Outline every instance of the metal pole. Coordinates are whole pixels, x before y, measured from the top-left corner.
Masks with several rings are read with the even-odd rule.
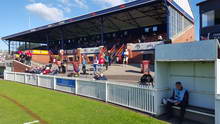
[[[28,50],[32,49],[31,48],[31,42],[28,42]]]
[[[11,51],[11,41],[8,41],[8,52],[10,55]]]
[[[64,49],[64,41],[63,30],[61,28],[61,49]]]
[[[169,34],[170,30],[170,27],[168,26],[172,25],[170,23],[170,14],[169,7],[167,3],[167,0],[164,0],[164,2],[166,9],[166,15],[167,13],[166,19],[167,23],[166,21],[167,28],[167,32],[166,30],[167,34],[167,40],[171,39],[170,32]]]
[[[25,42],[25,51],[27,48],[27,42]]]
[[[102,15],[101,20],[101,42],[103,46],[104,43],[104,20]]]
[[[46,33],[46,36],[47,48],[49,52],[49,38],[48,33]]]

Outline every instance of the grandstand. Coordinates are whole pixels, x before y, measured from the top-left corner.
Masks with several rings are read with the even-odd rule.
[[[174,0],[138,0],[132,2],[95,12],[55,23],[36,28],[1,38],[6,42],[7,42],[9,47],[9,51],[12,51],[13,44],[17,44],[17,48],[24,43],[26,49],[29,49],[28,46],[33,43],[39,43],[47,45],[47,49],[53,52],[53,54],[57,54],[60,49],[68,50],[72,50],[78,48],[95,47],[103,45],[109,50],[117,43],[119,49],[122,44],[130,43],[147,42],[153,42],[157,41],[157,36],[162,36],[164,40],[170,39],[174,42],[183,41],[193,41],[194,39],[193,19],[188,11],[183,7],[179,7],[178,1]]]
[[[118,57],[119,59],[119,63],[122,63],[122,54],[125,49],[129,49],[129,64],[139,64],[144,60],[150,61],[153,68],[154,60],[154,49],[157,44],[170,43],[166,41],[172,41],[172,43],[177,43],[181,41],[189,42],[190,41],[194,41],[194,24],[190,9],[187,1],[183,2],[175,0],[138,0],[132,2],[95,12],[47,25],[22,32],[1,38],[9,45],[9,52],[15,51],[22,46],[27,50],[32,50],[32,61],[41,64],[47,64],[51,62],[60,54],[60,50],[64,50],[64,54],[61,58],[61,61],[65,60],[72,65],[73,56],[78,56],[81,64],[82,58],[82,54],[87,54],[87,61],[90,65],[95,57],[107,52],[109,51],[112,59],[111,63],[115,63]],[[130,75],[129,71],[138,72],[140,68],[127,67],[124,71],[125,75],[122,79],[133,80],[127,77],[135,77],[133,81],[137,81],[141,74],[134,73]],[[31,48],[32,44],[41,44],[43,47]],[[118,78],[116,73],[113,73],[113,77],[110,73],[109,77],[112,77]],[[186,6],[180,8],[180,4],[185,4]],[[109,74],[109,72],[105,73]]]

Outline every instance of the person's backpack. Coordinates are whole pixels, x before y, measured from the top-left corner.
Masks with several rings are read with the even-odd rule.
[[[153,84],[153,79],[151,75],[149,74],[145,74],[141,77],[140,82],[142,84]]]

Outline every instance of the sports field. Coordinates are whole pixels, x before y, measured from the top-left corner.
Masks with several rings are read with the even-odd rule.
[[[146,115],[134,112],[133,111],[118,107],[108,104],[74,95],[63,93],[58,92],[42,88],[25,85],[7,81],[0,80],[0,124],[22,124],[26,122],[31,122],[37,120],[39,120],[41,124],[164,124],[165,122],[160,121]]]

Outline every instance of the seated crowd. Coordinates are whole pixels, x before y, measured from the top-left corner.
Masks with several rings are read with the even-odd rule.
[[[31,65],[32,55],[31,51],[18,51],[16,55],[15,56],[15,60],[16,60],[27,65]]]

